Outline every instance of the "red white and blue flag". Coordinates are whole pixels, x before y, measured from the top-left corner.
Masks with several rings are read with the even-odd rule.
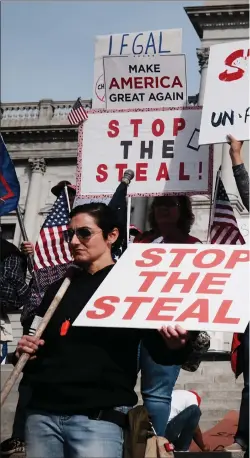
[[[78,125],[88,119],[88,115],[81,102],[80,96],[73,106],[72,109],[68,115],[68,119],[71,125]]]
[[[220,177],[218,177],[217,186],[214,203],[214,213],[210,233],[210,240],[212,244],[229,244],[234,245],[238,244],[242,245],[246,243],[240,231],[234,214],[233,209],[225,189],[222,181]]]
[[[0,216],[6,215],[16,209],[18,205],[20,194],[20,185],[16,173],[14,165],[10,157],[5,144],[1,135],[0,136]]]
[[[73,261],[70,253],[68,243],[64,241],[63,233],[67,228],[69,221],[69,212],[65,192],[63,190],[59,197],[58,197],[44,223],[40,232],[38,240],[35,246],[35,257],[34,255],[35,270],[65,264]]]

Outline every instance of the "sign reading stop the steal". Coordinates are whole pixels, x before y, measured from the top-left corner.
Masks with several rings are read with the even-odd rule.
[[[82,326],[128,328],[145,328],[158,329],[164,325],[174,326],[178,324],[188,330],[196,330],[244,332],[249,320],[249,272],[250,250],[242,247],[227,245],[197,245],[145,244],[131,244],[92,297],[74,323],[75,326]]]

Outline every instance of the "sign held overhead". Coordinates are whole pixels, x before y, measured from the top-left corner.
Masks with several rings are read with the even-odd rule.
[[[129,196],[150,196],[177,193],[187,193],[206,194],[211,192],[212,160],[212,152],[209,146],[198,147],[198,140],[201,112],[201,108],[170,109],[126,110],[102,112],[89,112],[88,120],[79,131],[79,140],[77,178],[77,196],[99,196],[112,195],[119,183],[126,169],[132,169],[135,173],[135,177],[128,191]]]
[[[165,56],[146,56],[141,59],[133,56],[121,57],[104,57],[105,90],[106,106],[107,109],[122,109],[127,107],[132,108],[159,108],[160,106],[169,107],[178,107],[186,105],[187,101],[186,66],[185,55],[171,55]]]
[[[169,53],[180,54],[182,45],[182,29],[170,29],[168,30],[146,31],[142,32],[117,34],[111,35],[97,36],[95,42],[94,75],[93,96],[92,107],[95,109],[105,109],[105,94],[104,78],[103,57],[106,56],[125,56],[132,55],[136,56],[155,55],[168,55]]]
[[[199,142],[200,145],[221,143],[226,143],[228,134],[232,135],[239,140],[250,140],[250,134],[249,77],[250,51],[248,39],[243,41],[231,42],[211,46],[207,74]]]

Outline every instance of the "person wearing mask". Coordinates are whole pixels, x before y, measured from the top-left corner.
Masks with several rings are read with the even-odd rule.
[[[199,425],[199,421],[201,416],[201,412],[200,408],[201,400],[200,396],[194,391],[180,390],[174,390],[172,394],[171,410],[165,434],[168,441],[174,445],[176,451],[189,451],[192,441],[193,440],[203,452],[208,452],[210,448],[204,441],[202,433]]]
[[[0,330],[1,348],[5,351],[1,354],[3,358],[7,357],[8,350],[7,347],[7,343],[13,341],[12,329],[8,314],[8,313],[19,310],[28,302],[30,293],[29,288],[25,281],[27,266],[26,258],[15,245],[9,242],[2,237],[0,232]],[[1,453],[3,456],[5,452],[10,450],[12,454],[14,451],[23,452],[24,450],[24,439],[21,432],[17,428],[16,437],[14,435],[9,439],[1,444]]]
[[[244,385],[241,402],[238,425],[234,440],[234,443],[225,448],[225,450],[232,453],[246,451],[246,454],[249,455],[249,323],[244,333],[245,334],[234,334],[232,345],[232,354],[231,358],[232,368],[237,378],[243,372]],[[237,140],[229,134],[228,139],[230,143],[230,155],[232,163],[233,172],[238,190],[243,203],[247,210],[249,211],[249,176],[244,164],[242,157],[242,148],[243,142]]]
[[[194,221],[194,216],[192,210],[191,200],[188,196],[182,195],[180,196],[164,196],[154,198],[149,214],[149,218],[150,230],[136,237],[133,243],[176,243],[187,244],[202,243],[198,239],[190,235],[190,231]],[[170,366],[163,366],[154,362],[145,347],[141,344],[140,355],[141,383],[141,391],[144,404],[150,415],[155,430],[157,435],[164,436],[170,412],[171,400],[172,393],[181,368],[177,363]]]
[[[143,341],[152,359],[161,364],[182,364],[188,357],[199,333],[186,331],[179,326],[162,328],[160,332],[155,330],[77,327],[71,325],[113,267],[114,263],[110,248],[115,245],[119,235],[116,212],[105,204],[93,203],[75,207],[72,211],[69,229],[65,232],[75,264],[80,268],[73,277],[68,289],[42,336],[39,340],[33,336],[24,335],[17,345],[16,358],[25,352],[32,357],[25,367],[24,373],[29,377],[32,393],[26,425],[26,458],[62,458],[66,457],[97,458],[122,458],[123,450],[123,430],[127,421],[127,411],[138,402],[134,389],[137,377],[137,358],[139,341]],[[40,317],[44,315],[63,281],[59,280],[49,287],[37,312]]]
[[[27,405],[29,401],[31,394],[30,388],[28,383],[26,377],[23,377],[19,385],[19,394],[18,403],[16,408],[11,437],[2,442],[0,446],[0,451],[3,456],[8,456],[14,453],[25,452],[25,426]],[[48,268],[46,273],[46,281],[39,281],[39,293],[36,286],[32,278],[28,288],[29,292],[26,302],[24,301],[20,319],[23,328],[23,332],[26,333],[30,326],[42,299],[42,297],[50,284],[64,276],[69,266],[68,264],[62,264]],[[75,196],[75,186],[67,181],[61,181],[51,189],[52,194],[58,198],[65,186],[67,186],[70,209],[73,207]],[[34,256],[34,245],[29,241],[24,241],[21,245],[21,250],[24,256],[23,257],[30,255]]]

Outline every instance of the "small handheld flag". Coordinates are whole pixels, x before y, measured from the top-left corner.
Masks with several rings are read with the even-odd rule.
[[[20,193],[20,185],[16,173],[14,165],[10,157],[5,144],[1,135],[0,136],[0,216],[6,215],[12,211],[16,210],[19,201]]]
[[[81,102],[80,96],[73,106],[68,116],[68,121],[69,119],[70,124],[74,125],[78,125],[87,119],[88,119],[88,115]]]
[[[220,177],[218,177],[217,187],[214,199],[215,201],[214,205],[215,205],[213,218],[211,226],[210,237],[211,244],[229,244],[234,245],[239,244],[244,245],[245,241],[240,231],[234,214],[233,209],[225,189],[222,181]]]

